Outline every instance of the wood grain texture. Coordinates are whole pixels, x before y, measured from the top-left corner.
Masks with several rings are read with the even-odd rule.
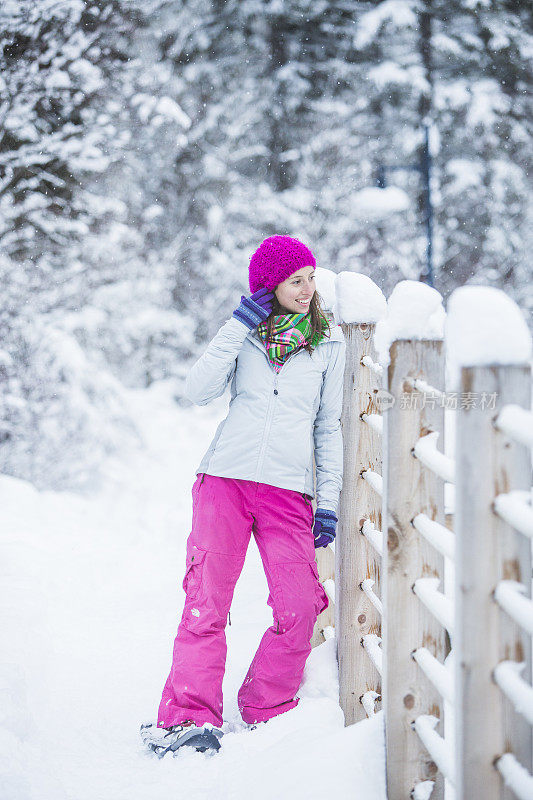
[[[441,720],[435,729],[440,736],[444,735],[442,699],[411,656],[412,651],[424,645],[442,664],[446,653],[446,631],[423,606],[412,590],[413,582],[420,577],[439,577],[443,588],[443,558],[418,533],[410,521],[417,513],[424,512],[433,520],[444,524],[444,483],[414,457],[411,451],[418,438],[433,429],[441,432],[439,443],[443,447],[444,411],[437,404],[423,403],[424,395],[413,390],[404,379],[419,377],[438,389],[444,386],[443,341],[398,340],[392,343],[390,350],[391,359],[386,376],[386,387],[395,399],[394,405],[384,413],[384,514],[386,537],[384,552],[384,694],[386,735],[388,800],[406,800],[417,783],[426,780],[435,781],[431,800],[442,800],[444,793],[444,778],[421,743],[411,724],[419,714],[432,714]]]
[[[366,578],[372,578],[375,582],[373,589],[381,597],[380,558],[359,530],[365,518],[369,519],[381,530],[381,499],[360,476],[361,469],[370,468],[381,474],[382,468],[382,448],[381,437],[359,418],[361,413],[378,413],[375,397],[380,384],[376,374],[360,363],[363,356],[368,355],[377,360],[373,339],[375,326],[368,324],[342,324],[347,346],[341,423],[343,436],[344,464],[343,486],[340,497],[338,530],[335,549],[336,596],[335,605],[335,625],[339,668],[340,702],[345,718],[345,724],[350,725],[367,717],[359,698],[369,689],[381,694],[381,678],[361,645],[362,636],[371,633],[381,635],[381,617],[359,585]]]
[[[462,369],[460,392],[474,392],[479,403],[457,410],[456,443],[457,477],[455,526],[457,539],[456,592],[456,645],[460,654],[456,669],[457,701],[456,720],[457,800],[511,800],[514,796],[504,785],[500,775],[493,765],[493,760],[508,750],[531,772],[531,727],[513,709],[493,680],[492,671],[501,660],[508,659],[527,663],[521,678],[531,683],[531,640],[494,602],[492,594],[500,579],[511,579],[524,583],[528,597],[531,591],[531,543],[499,518],[492,510],[492,501],[497,494],[517,489],[529,489],[531,485],[530,451],[494,428],[492,420],[507,402],[530,408],[530,368],[526,366],[471,367]],[[495,407],[482,409],[479,400],[482,392],[496,393]]]
[[[320,581],[323,582],[328,579],[335,579],[335,559],[333,550],[329,547],[325,548],[319,548],[315,551]],[[315,624],[311,641],[311,646],[314,647],[326,641],[322,630],[328,626],[334,626],[335,622],[335,605],[330,598],[329,604],[327,609],[319,615]]]

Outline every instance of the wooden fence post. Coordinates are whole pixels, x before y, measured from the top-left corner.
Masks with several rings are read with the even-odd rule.
[[[381,499],[360,475],[362,469],[371,469],[381,474],[381,437],[360,419],[360,413],[376,413],[375,392],[380,386],[379,380],[373,372],[361,363],[361,358],[367,354],[375,361],[376,355],[373,341],[375,325],[362,323],[344,324],[340,325],[344,333],[347,347],[343,397],[342,425],[344,457],[343,486],[340,497],[338,530],[335,547],[335,623],[339,669],[339,684],[340,704],[345,716],[345,724],[350,725],[367,717],[359,698],[369,689],[381,693],[381,678],[361,644],[362,636],[371,633],[381,635],[381,617],[359,585],[365,578],[374,580],[374,592],[380,595],[380,559],[360,531],[363,521],[368,518],[381,530]]]
[[[444,387],[444,356],[442,340],[396,340],[391,346],[385,388],[394,396],[394,405],[384,412],[383,432],[384,472],[383,512],[385,537],[383,570],[384,648],[383,695],[385,715],[388,800],[406,800],[417,783],[429,780],[435,781],[430,799],[442,800],[444,793],[444,779],[422,744],[411,724],[418,715],[429,714],[441,719],[435,731],[443,736],[442,699],[410,654],[423,645],[442,663],[446,654],[445,630],[427,610],[411,589],[415,580],[422,577],[444,578],[443,557],[421,537],[410,521],[420,512],[444,525],[444,483],[431,471],[424,468],[411,452],[418,439],[432,430],[440,430],[443,449],[444,410],[438,402],[428,403],[406,378],[420,378],[435,387]]]
[[[469,393],[470,401],[457,410],[456,449],[456,553],[456,644],[458,656],[456,670],[457,700],[456,720],[457,800],[509,800],[515,796],[506,788],[494,764],[496,758],[509,750],[531,773],[531,730],[527,721],[516,713],[493,679],[493,670],[502,659],[526,663],[520,675],[527,682],[531,681],[531,640],[494,601],[493,593],[500,580],[513,580],[524,584],[527,596],[531,596],[531,542],[494,513],[492,503],[497,494],[517,489],[529,489],[531,484],[531,465],[529,449],[515,442],[494,427],[493,420],[502,406],[511,403],[530,409],[530,369],[527,365],[462,367],[460,393]],[[482,407],[481,397],[489,398],[489,406]],[[494,405],[490,405],[491,394],[495,399]]]
[[[320,580],[324,587],[328,595],[329,603],[328,608],[319,615],[315,624],[311,641],[312,648],[319,645],[325,641],[324,629],[328,627],[334,628],[335,622],[335,601],[328,590],[331,581],[335,582],[335,557],[332,548],[328,546],[325,548],[318,548],[316,551],[316,561]]]

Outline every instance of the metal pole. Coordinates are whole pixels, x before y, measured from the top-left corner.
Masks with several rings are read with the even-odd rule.
[[[430,184],[432,163],[429,145],[429,125],[424,123],[424,142],[422,156],[420,162],[416,164],[393,165],[379,164],[376,173],[376,185],[380,188],[386,188],[386,170],[416,170],[421,173],[423,181],[423,199],[427,241],[426,250],[426,272],[420,275],[420,280],[434,287],[433,257],[433,210]]]
[[[430,178],[431,180],[431,156],[429,146],[429,126],[424,123],[424,145],[421,163],[421,170],[424,182],[424,204],[427,239],[427,246],[426,250],[427,258],[427,270],[425,275],[421,276],[432,288],[434,286],[433,265],[433,211],[431,199]]]

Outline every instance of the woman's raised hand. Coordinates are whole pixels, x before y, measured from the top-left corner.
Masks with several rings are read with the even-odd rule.
[[[272,310],[273,305],[274,293],[263,287],[262,287],[249,297],[241,296],[241,302],[232,315],[247,326],[252,330],[261,322],[267,319]]]

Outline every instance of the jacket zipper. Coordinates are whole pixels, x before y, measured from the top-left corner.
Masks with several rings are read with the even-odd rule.
[[[258,478],[261,470],[264,459],[264,456],[270,431],[271,422],[273,415],[273,411],[274,403],[272,394],[269,398],[269,402],[267,410],[265,425],[262,442],[258,458],[256,469],[256,478]]]
[[[269,399],[269,406],[268,404],[263,440],[258,458],[256,470],[256,478],[259,477],[263,464],[266,448],[268,441],[272,419],[274,412],[274,405],[278,392],[277,388],[279,376],[290,359],[297,355],[300,351],[299,350],[295,353],[292,353],[277,373],[268,361],[270,369],[274,372],[274,380],[272,393]],[[268,359],[265,351],[265,357]]]

